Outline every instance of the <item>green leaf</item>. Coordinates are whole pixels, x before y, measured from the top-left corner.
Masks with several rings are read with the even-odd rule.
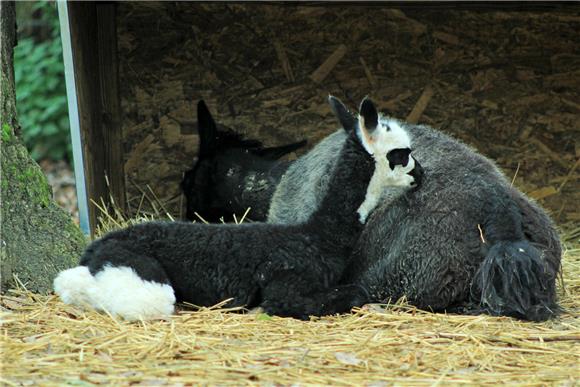
[[[60,159],[71,152],[64,68],[62,61],[62,46],[60,40],[59,22],[56,8],[53,2],[36,2],[32,8],[38,9],[41,16],[40,20],[49,30],[48,38],[42,41],[38,41],[34,37],[19,36],[18,43],[14,51],[14,62],[18,116],[22,127],[22,138],[36,160],[48,157],[55,159]]]
[[[261,321],[268,321],[272,320],[272,317],[269,315],[265,313],[261,313],[257,315],[256,316],[256,320]]]

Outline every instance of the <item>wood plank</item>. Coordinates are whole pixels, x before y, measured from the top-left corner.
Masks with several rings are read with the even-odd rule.
[[[405,120],[408,122],[414,124],[418,123],[421,116],[426,108],[434,93],[433,87],[431,85],[427,85],[424,90],[414,107]]]
[[[70,27],[77,98],[85,175],[91,235],[93,235],[97,222],[97,208],[90,202],[101,197],[106,197],[106,185],[104,177],[99,173],[103,168],[102,156],[103,140],[101,131],[92,129],[102,127],[101,118],[97,108],[100,98],[99,94],[98,63],[97,53],[93,46],[97,38],[96,9],[94,2],[68,2],[69,23]]]
[[[319,83],[323,81],[326,77],[334,68],[346,53],[348,48],[343,44],[341,44],[316,70],[309,76],[314,82]]]
[[[122,148],[120,128],[120,103],[118,95],[116,44],[115,27],[115,4],[88,2],[67,2],[68,8],[76,87],[87,194],[89,205],[89,218],[91,235],[94,235],[99,212],[93,202],[101,203],[102,199],[109,208],[111,196],[120,207],[125,206],[124,191],[124,177],[121,166]],[[110,193],[105,175],[107,174],[114,190]]]
[[[116,5],[112,3],[97,3],[98,45],[99,75],[100,81],[102,126],[104,145],[104,173],[108,176],[110,198],[114,201],[114,205],[124,213],[126,207],[125,186],[125,176],[123,171],[122,120],[119,89],[117,45],[116,10]]]

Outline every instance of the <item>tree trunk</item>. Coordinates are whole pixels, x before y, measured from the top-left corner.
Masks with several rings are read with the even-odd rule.
[[[52,280],[58,272],[77,263],[86,241],[80,230],[72,221],[71,217],[55,204],[52,198],[52,191],[38,165],[32,160],[27,151],[18,138],[19,132],[16,110],[13,52],[16,40],[15,3],[1,1],[0,6],[0,51],[1,57],[0,102],[1,131],[0,146],[1,151],[0,166],[0,262],[0,291],[4,291],[13,285],[14,274],[30,291],[45,292],[52,290]]]

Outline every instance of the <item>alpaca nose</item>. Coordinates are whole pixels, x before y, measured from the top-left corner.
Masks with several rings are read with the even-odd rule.
[[[412,185],[415,189],[419,188],[422,182],[422,178],[424,173],[424,170],[420,163],[416,160],[415,161],[415,165],[414,169],[407,173],[414,178],[414,182]]]

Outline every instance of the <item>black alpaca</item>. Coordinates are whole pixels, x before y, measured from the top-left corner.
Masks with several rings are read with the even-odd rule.
[[[193,168],[185,173],[181,184],[186,200],[186,218],[190,220],[199,220],[197,214],[209,222],[219,222],[221,218],[231,219],[234,214],[242,215],[249,206],[251,210],[249,217],[255,220],[266,219],[268,209],[262,204],[270,200],[277,182],[289,166],[289,162],[278,160],[283,156],[306,145],[306,140],[286,145],[266,148],[260,141],[243,139],[240,135],[228,128],[217,125],[203,100],[197,104],[198,131],[200,140],[197,159]]]
[[[177,222],[149,222],[110,233],[90,245],[82,257],[79,267],[62,272],[55,280],[55,290],[65,302],[79,304],[85,303],[129,319],[156,317],[172,313],[175,299],[203,306],[212,305],[232,297],[229,306],[262,307],[267,313],[300,318],[344,312],[367,301],[366,290],[354,285],[335,286],[349,263],[348,258],[363,227],[361,223],[377,201],[380,188],[389,186],[410,187],[418,185],[421,175],[421,167],[410,155],[410,141],[405,131],[389,129],[379,123],[376,109],[369,99],[361,103],[361,119],[345,128],[348,137],[340,153],[325,199],[306,223],[297,225],[248,224],[242,225],[208,225]],[[341,121],[349,113],[339,100],[330,97],[331,106]]]

